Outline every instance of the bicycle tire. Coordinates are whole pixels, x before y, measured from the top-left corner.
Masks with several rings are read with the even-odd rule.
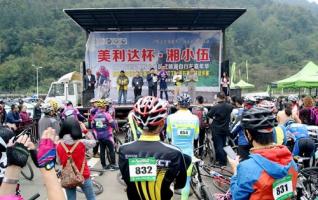
[[[31,181],[34,177],[34,173],[32,167],[28,162],[25,167],[22,168],[21,173],[24,178]]]
[[[92,180],[92,184],[94,193],[96,195],[101,195],[99,194],[103,193],[103,188],[102,184],[95,180]],[[84,193],[82,189],[80,188],[82,187],[76,187],[76,191],[80,193]]]
[[[207,147],[207,152],[209,156],[209,162],[212,164],[216,162],[216,154],[213,142],[211,139],[206,140],[209,142],[206,143]]]
[[[207,174],[209,174],[210,177],[210,172],[213,171],[217,172],[217,173],[221,174],[221,175],[229,178],[233,176],[233,172],[228,169],[224,167],[213,165],[203,165],[203,167],[202,167]]]
[[[230,187],[230,180],[227,179],[223,177],[222,178],[220,177],[212,177],[212,182],[215,187],[220,191],[223,193],[226,193]]]
[[[200,191],[197,191],[196,186],[193,184],[196,184],[192,181],[192,177],[191,179],[190,186],[193,193],[198,200],[202,200],[201,199]]]
[[[214,199],[212,195],[209,191],[207,186],[203,185],[202,185],[200,189],[202,199],[205,200],[212,200]]]
[[[117,176],[117,180],[121,185],[126,186],[126,184],[122,178],[121,172],[118,172]]]

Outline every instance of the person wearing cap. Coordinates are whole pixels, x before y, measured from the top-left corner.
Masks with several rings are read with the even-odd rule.
[[[216,152],[216,161],[217,159],[219,165],[222,166],[226,166],[227,161],[226,160],[226,154],[223,149],[223,147],[225,147],[226,142],[226,138],[230,133],[229,129],[229,125],[231,120],[231,114],[233,107],[232,105],[226,102],[226,96],[223,92],[219,92],[217,95],[217,105],[213,106],[210,110],[207,115],[209,118],[213,119],[212,126],[213,140]]]
[[[249,144],[253,147],[250,152],[249,159],[239,163],[239,156],[235,159],[228,157],[228,159],[234,173],[231,179],[230,191],[233,199],[237,200],[256,199],[292,199],[296,191],[297,178],[298,176],[296,163],[294,161],[291,153],[286,146],[274,144],[273,133],[273,129],[276,123],[275,117],[272,112],[264,108],[255,107],[242,113],[241,124],[245,131],[245,135],[248,140]]]
[[[122,70],[120,73],[119,77],[117,78],[118,94],[118,104],[120,105],[122,102],[122,97],[123,99],[123,103],[126,104],[127,97],[127,93],[129,81],[128,77],[126,76],[124,71]]]

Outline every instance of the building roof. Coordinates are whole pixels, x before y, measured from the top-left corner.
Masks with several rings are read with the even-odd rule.
[[[93,8],[86,8],[84,9],[64,9],[64,12],[69,16],[81,27],[87,32],[100,31],[124,31],[153,30],[224,30],[229,26],[243,14],[246,12],[246,9],[234,9],[212,8],[103,8],[99,9]]]

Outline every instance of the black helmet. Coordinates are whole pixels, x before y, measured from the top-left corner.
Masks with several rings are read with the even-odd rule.
[[[257,107],[255,108],[251,108],[251,109],[244,112],[243,112],[241,120],[241,124],[243,128],[253,130],[257,130],[257,132],[266,133],[270,133],[272,132],[272,128],[276,125],[276,121],[275,117],[269,109]]]
[[[13,132],[9,129],[7,127],[1,126],[0,127],[0,152],[5,152],[6,150],[7,144],[11,138],[15,136]]]
[[[177,96],[177,101],[179,106],[184,107],[189,107],[191,103],[191,98],[189,94],[185,93],[181,94],[183,95]]]

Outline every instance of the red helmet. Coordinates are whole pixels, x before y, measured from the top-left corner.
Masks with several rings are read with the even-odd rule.
[[[134,105],[133,112],[133,118],[140,128],[144,129],[148,129],[150,125],[151,126],[158,126],[161,122],[165,120],[167,116],[167,102],[163,100],[156,97],[150,96],[146,96],[136,101],[138,102]]]

